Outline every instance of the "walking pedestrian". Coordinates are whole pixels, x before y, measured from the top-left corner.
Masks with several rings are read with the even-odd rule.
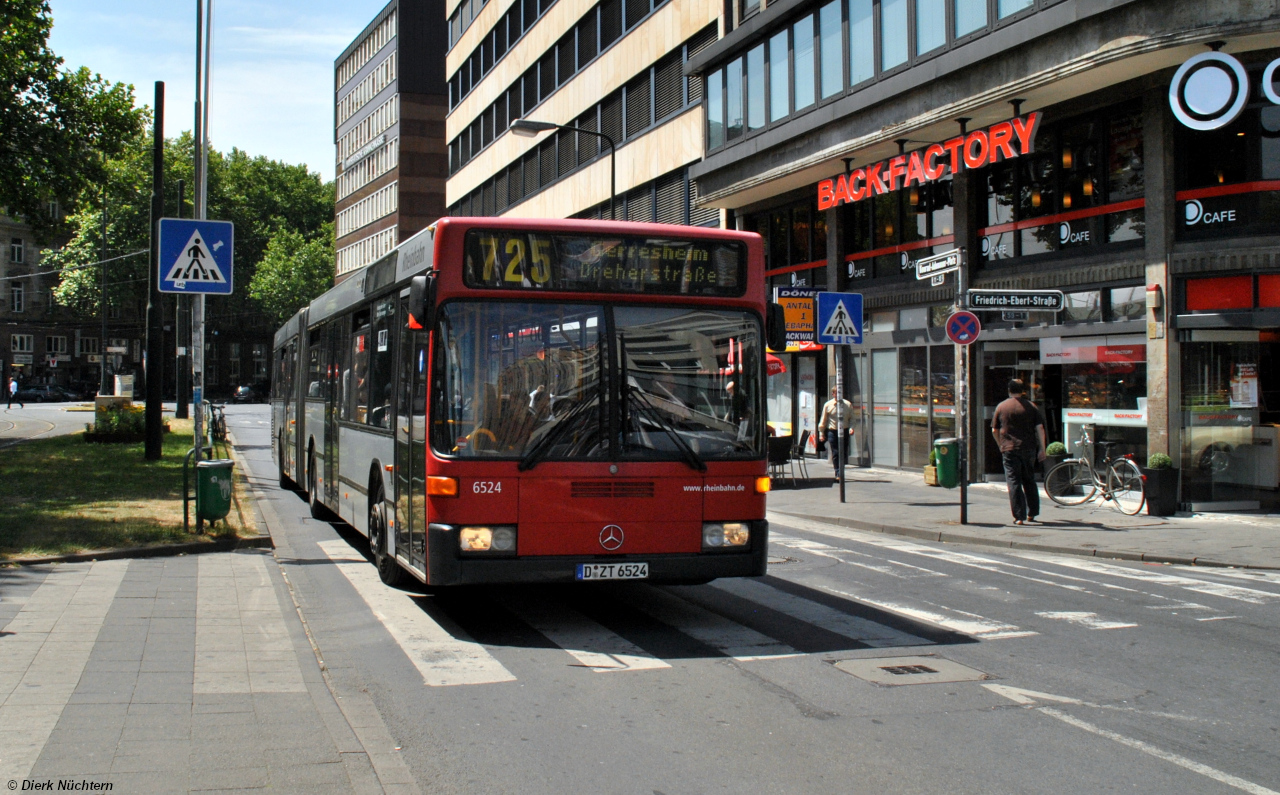
[[[834,386],[831,390],[831,399],[824,405],[818,427],[833,463],[837,482],[841,479],[845,461],[841,460],[837,426],[837,410],[839,414],[839,423],[844,433],[843,446],[844,458],[847,459],[849,451],[849,440],[853,411],[852,403],[847,399],[841,400],[837,409],[837,390]]]
[[[1045,418],[1040,409],[1026,397],[1026,386],[1021,379],[1012,379],[1008,385],[1008,398],[996,406],[992,426],[992,434],[1001,451],[1011,509],[1015,525],[1034,523],[1039,510],[1039,498],[1035,480],[1036,464],[1046,458]]]
[[[21,408],[25,408],[24,404],[17,398],[17,394],[19,387],[16,376],[12,376],[9,382],[7,390],[8,402],[7,408],[11,408],[14,402],[18,402],[20,407]]]

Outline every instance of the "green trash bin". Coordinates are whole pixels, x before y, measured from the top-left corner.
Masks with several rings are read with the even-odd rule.
[[[955,438],[941,438],[935,440],[933,444],[936,459],[937,477],[940,486],[947,488],[955,488],[959,482],[959,457],[960,453],[959,440]]]
[[[199,518],[211,522],[223,519],[229,514],[231,503],[233,461],[228,459],[212,459],[198,462],[196,466],[196,513]]]

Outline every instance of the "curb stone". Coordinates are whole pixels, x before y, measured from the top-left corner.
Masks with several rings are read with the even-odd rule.
[[[1280,571],[1280,567],[1218,561],[1205,558],[1194,558],[1119,550],[1111,550],[1095,548],[1077,548],[1003,540],[916,528],[901,527],[838,517],[795,513],[773,508],[771,512],[803,519],[884,534],[896,535],[943,543],[958,543],[1083,556],[1133,561],[1206,567]]]
[[[39,557],[11,558],[0,560],[0,564],[27,566],[60,563],[69,563],[130,558],[146,558],[174,556],[212,552],[223,552],[249,548],[269,548],[274,546],[270,535],[259,535],[252,537],[221,539],[210,542],[193,542],[178,544],[137,547],[53,556]]]

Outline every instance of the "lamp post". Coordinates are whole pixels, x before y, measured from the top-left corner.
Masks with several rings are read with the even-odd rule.
[[[615,144],[611,137],[603,133],[574,126],[519,118],[511,121],[510,128],[513,133],[522,137],[533,138],[544,132],[555,130],[562,130],[583,133],[601,138],[608,144],[610,151],[610,214],[611,220],[615,220],[616,172],[615,158],[616,152]]]

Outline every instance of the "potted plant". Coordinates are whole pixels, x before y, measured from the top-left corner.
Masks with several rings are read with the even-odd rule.
[[[1147,464],[1142,470],[1145,481],[1146,506],[1148,515],[1155,516],[1170,516],[1176,513],[1178,505],[1178,470],[1174,468],[1172,459],[1164,453],[1154,453],[1149,456]]]
[[[1044,462],[1044,472],[1046,474],[1068,457],[1067,449],[1063,443],[1055,441],[1048,444],[1046,448],[1046,458]]]
[[[929,458],[929,465],[924,467],[924,478],[927,485],[934,486],[938,486],[939,484],[937,473],[937,460],[936,451],[930,449]]]

